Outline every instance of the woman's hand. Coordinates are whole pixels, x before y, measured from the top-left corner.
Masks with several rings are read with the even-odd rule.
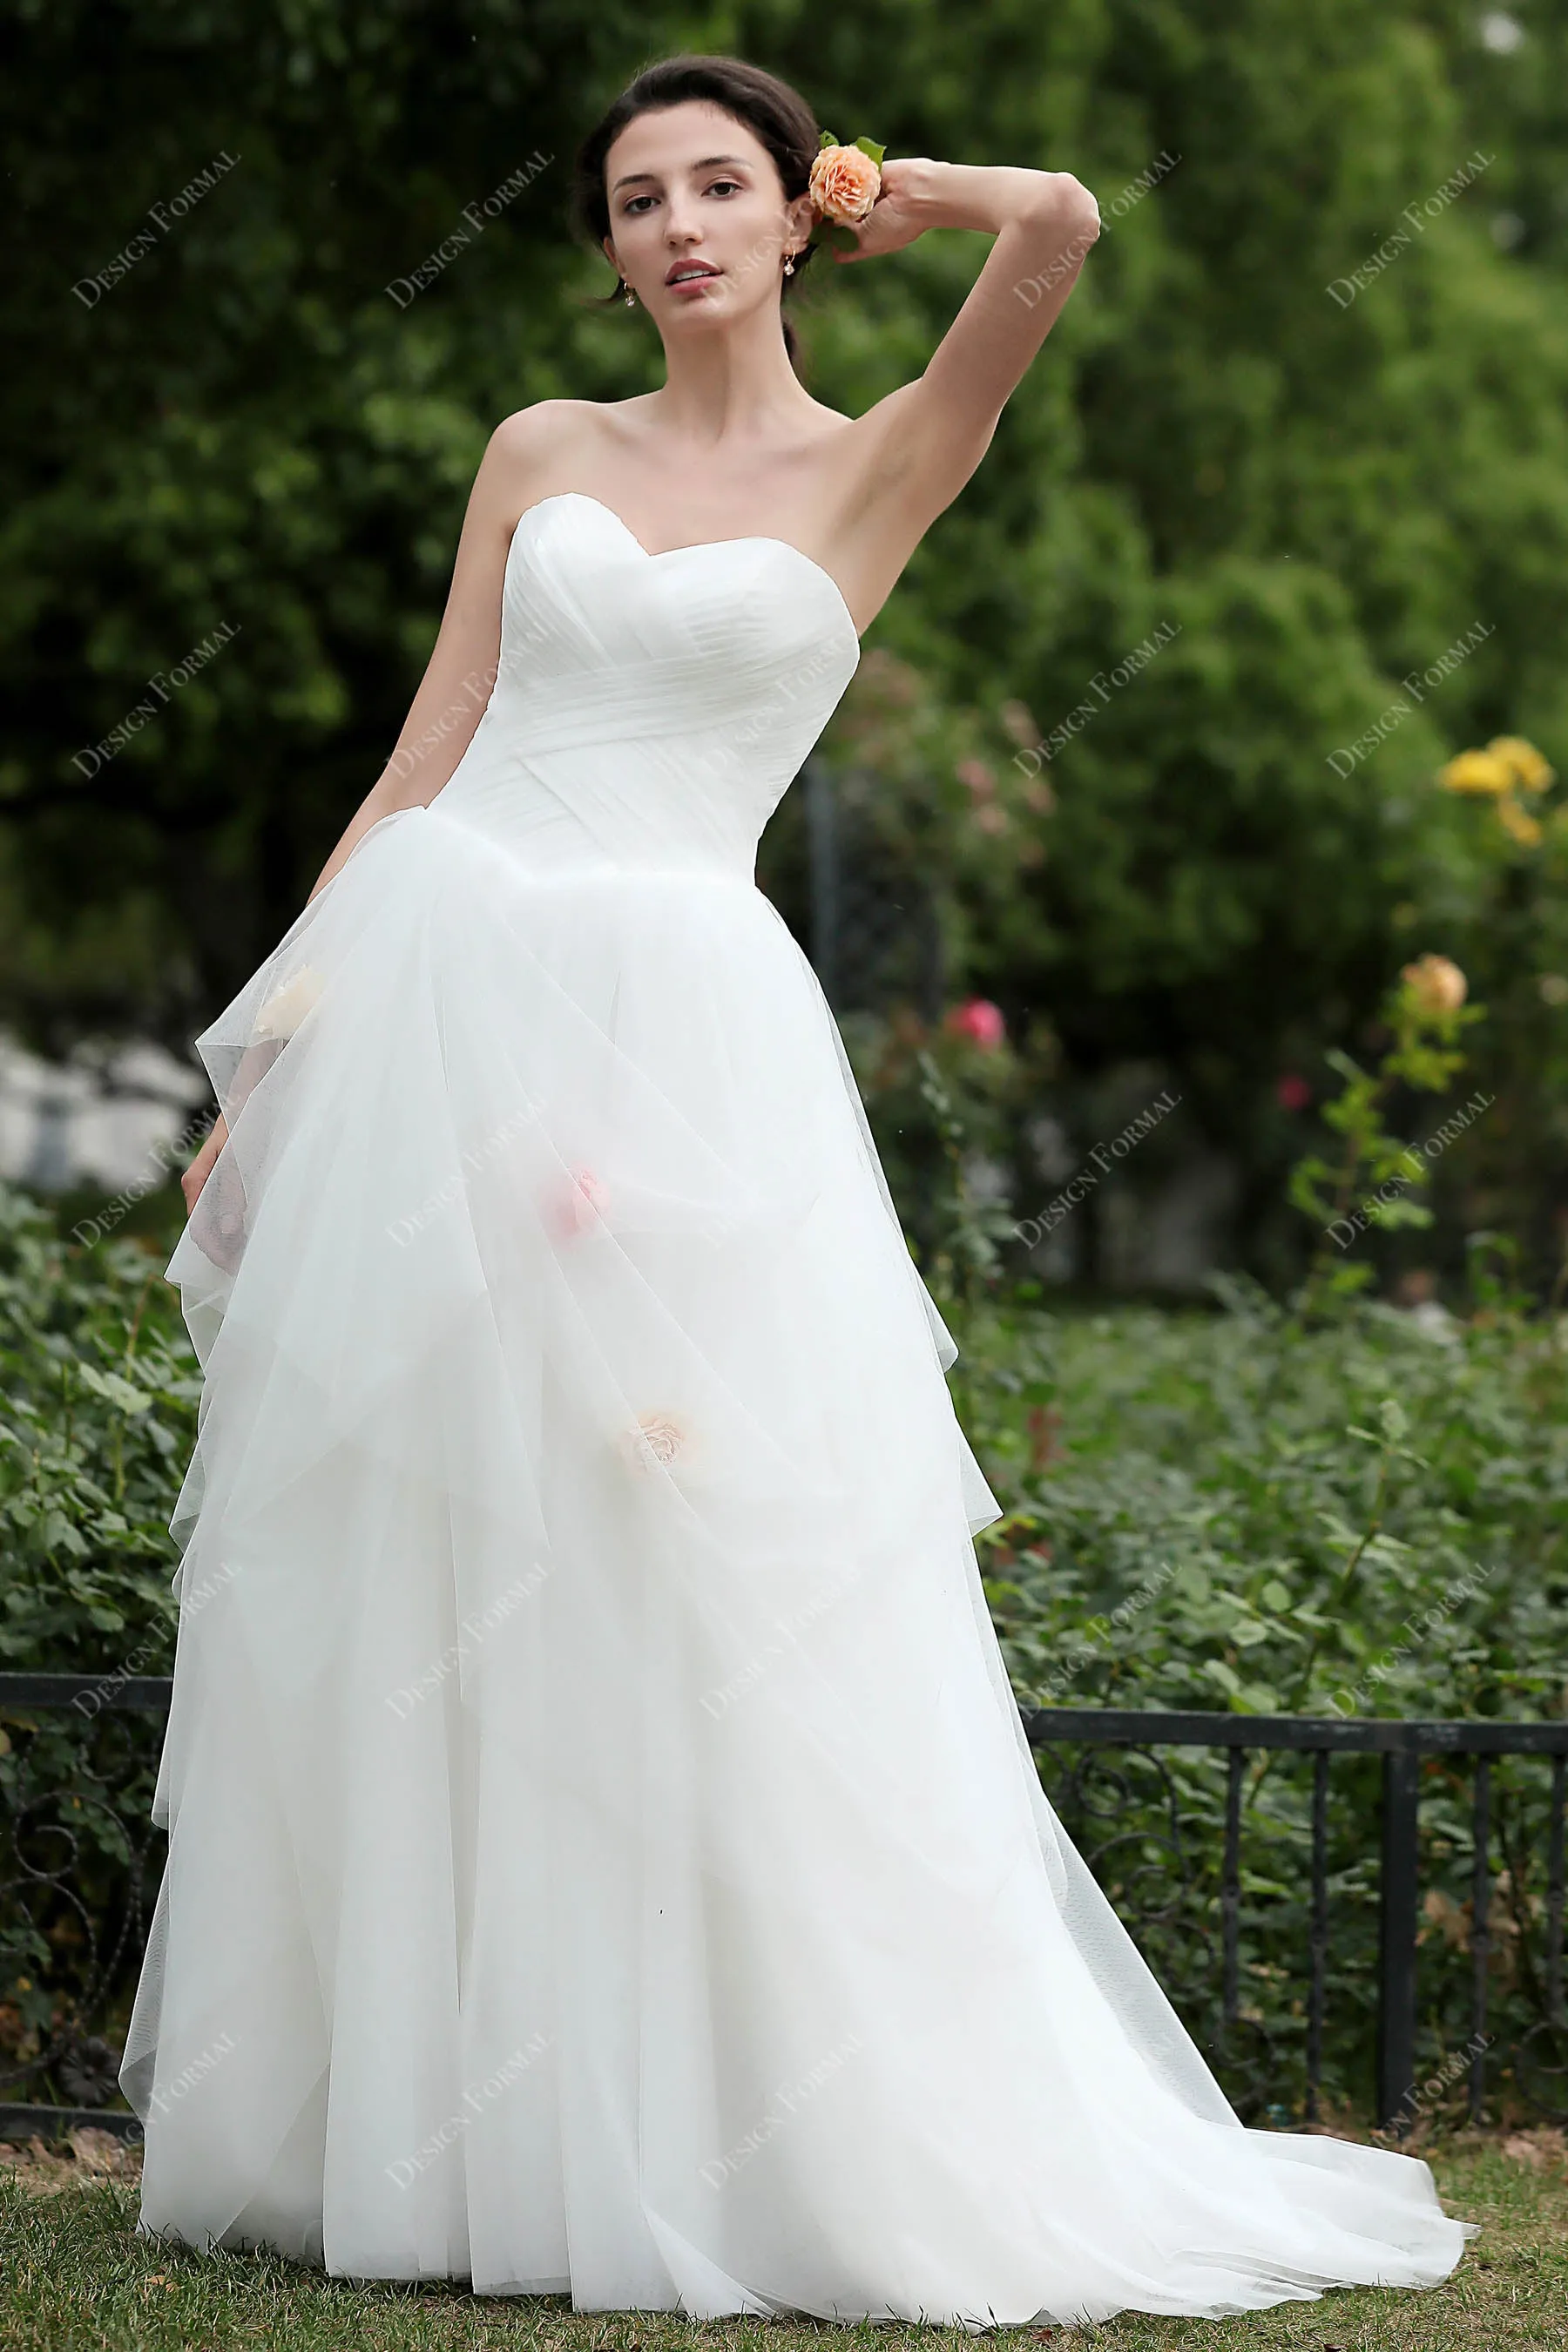
[[[221,1110],[196,1158],[184,1172],[180,1180],[188,1216],[194,1213],[204,1186],[227,1139],[226,1122]]]
[[[929,210],[930,184],[933,167],[927,158],[894,158],[881,164],[879,191],[869,214],[859,224],[842,224],[858,241],[856,248],[834,248],[836,261],[854,261],[899,249],[910,244],[933,224]]]

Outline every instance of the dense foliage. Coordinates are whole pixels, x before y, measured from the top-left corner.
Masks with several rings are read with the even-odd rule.
[[[1035,1307],[978,1309],[963,1325],[959,1405],[1010,1514],[984,1549],[988,1589],[1016,1689],[1040,1704],[1234,1707],[1245,1712],[1545,1716],[1568,1714],[1568,1318],[1546,1327],[1494,1303],[1468,1322],[1366,1305],[1306,1331],[1253,1285],[1226,1283],[1221,1314],[1047,1316]]]
[[[137,1241],[111,1239],[87,1252],[63,1239],[47,1210],[0,1185],[0,1665],[90,1670],[129,1664],[132,1672],[168,1672],[175,1612],[169,1589],[174,1563],[167,1523],[194,1435],[200,1385],[194,1357],[157,1256]]]
[[[1236,1232],[1255,1271],[1288,1274],[1294,1245],[1275,1205],[1300,1137],[1276,1096],[1282,1075],[1319,1086],[1326,1047],[1358,1051],[1394,968],[1422,950],[1452,954],[1494,1012],[1480,1079],[1500,1108],[1452,1165],[1450,1232],[1506,1220],[1544,1263],[1568,1155],[1568,842],[1547,798],[1533,842],[1434,781],[1447,754],[1520,733],[1562,768],[1568,747],[1568,218],[1560,192],[1566,26],[1558,13],[1407,0],[1373,16],[1342,0],[1249,0],[1221,13],[1109,0],[952,12],[926,0],[874,0],[840,18],[735,1],[690,18],[473,0],[441,10],[364,5],[5,0],[0,107],[16,211],[5,294],[0,650],[10,724],[0,758],[0,1013],[54,1042],[128,1016],[183,1045],[279,935],[395,737],[437,621],[466,488],[493,422],[541,396],[625,397],[658,381],[656,339],[565,235],[566,156],[643,57],[687,41],[747,54],[798,80],[829,121],[873,131],[891,152],[1071,167],[1098,193],[1108,224],[1073,300],[964,495],[931,531],[871,636],[952,720],[879,787],[889,829],[915,833],[943,901],[954,992],[973,988],[1056,1055],[1048,1108],[1087,1149],[1130,1062],[1182,1097],[1171,1150],[1234,1163]],[[982,241],[949,231],[804,289],[805,370],[818,398],[856,414],[921,367],[972,281]],[[533,155],[543,163],[416,298],[390,291]],[[885,682],[870,660],[833,746],[847,760]],[[88,755],[145,699],[154,715],[103,761]],[[211,645],[168,699],[148,683]]]

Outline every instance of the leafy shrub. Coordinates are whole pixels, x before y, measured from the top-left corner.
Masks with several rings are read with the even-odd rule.
[[[153,1675],[171,1670],[177,1611],[169,1589],[176,1554],[166,1526],[195,1432],[200,1381],[157,1236],[110,1238],[88,1248],[65,1240],[50,1210],[0,1184],[0,1667]],[[89,1706],[68,1711],[12,1709],[0,1713],[0,1796],[12,1850],[0,1870],[12,1887],[0,1916],[0,2086],[23,2098],[51,2090],[67,2104],[99,2104],[113,2091],[113,2046],[96,2029],[126,2013],[162,1849],[149,1821],[162,1719]]]
[[[176,1559],[167,1523],[195,1434],[199,1374],[157,1239],[109,1238],[88,1249],[63,1239],[49,1211],[13,1188],[0,1184],[0,1666],[62,1671],[118,1665],[134,1650],[142,1674],[169,1671],[177,1612],[169,1590]]]
[[[1006,1515],[981,1541],[984,1583],[1015,1688],[1025,1706],[1226,1709],[1240,1714],[1562,1717],[1568,1707],[1568,1318],[1534,1318],[1478,1265],[1476,1310],[1468,1320],[1354,1301],[1312,1329],[1246,1281],[1221,1283],[1222,1313],[1046,1315],[1033,1302],[946,1304],[962,1350],[954,1376],[959,1409]],[[1114,1759],[1044,1746],[1046,1783],[1242,2111],[1282,2121],[1302,2111],[1312,1771],[1309,1760],[1248,1754],[1243,1790],[1239,2021],[1222,2032],[1218,1946],[1226,1764],[1215,1749]],[[1548,1767],[1541,1759],[1494,1767],[1490,2083],[1509,2112],[1526,2112],[1568,2050],[1542,2026]],[[1374,1759],[1334,1762],[1328,1819],[1331,1997],[1322,2063],[1326,2094],[1365,2109],[1373,2075],[1380,1789]],[[1421,1811],[1423,2074],[1465,2046],[1470,2018],[1471,1782],[1464,1759],[1427,1759]],[[1452,2068],[1446,2104],[1463,2099],[1464,2069]]]

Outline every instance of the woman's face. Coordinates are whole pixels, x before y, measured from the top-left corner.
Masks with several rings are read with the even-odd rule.
[[[605,254],[664,331],[731,322],[742,313],[776,300],[785,256],[803,247],[815,219],[808,195],[786,204],[773,160],[751,129],[710,101],[688,101],[639,115],[618,134],[605,156],[605,182],[610,221]]]

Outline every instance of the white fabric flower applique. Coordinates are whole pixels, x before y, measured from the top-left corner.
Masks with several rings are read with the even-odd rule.
[[[253,1029],[254,1041],[272,1040],[284,1041],[291,1037],[321,995],[324,983],[322,974],[310,965],[300,966],[265,1000]]]

